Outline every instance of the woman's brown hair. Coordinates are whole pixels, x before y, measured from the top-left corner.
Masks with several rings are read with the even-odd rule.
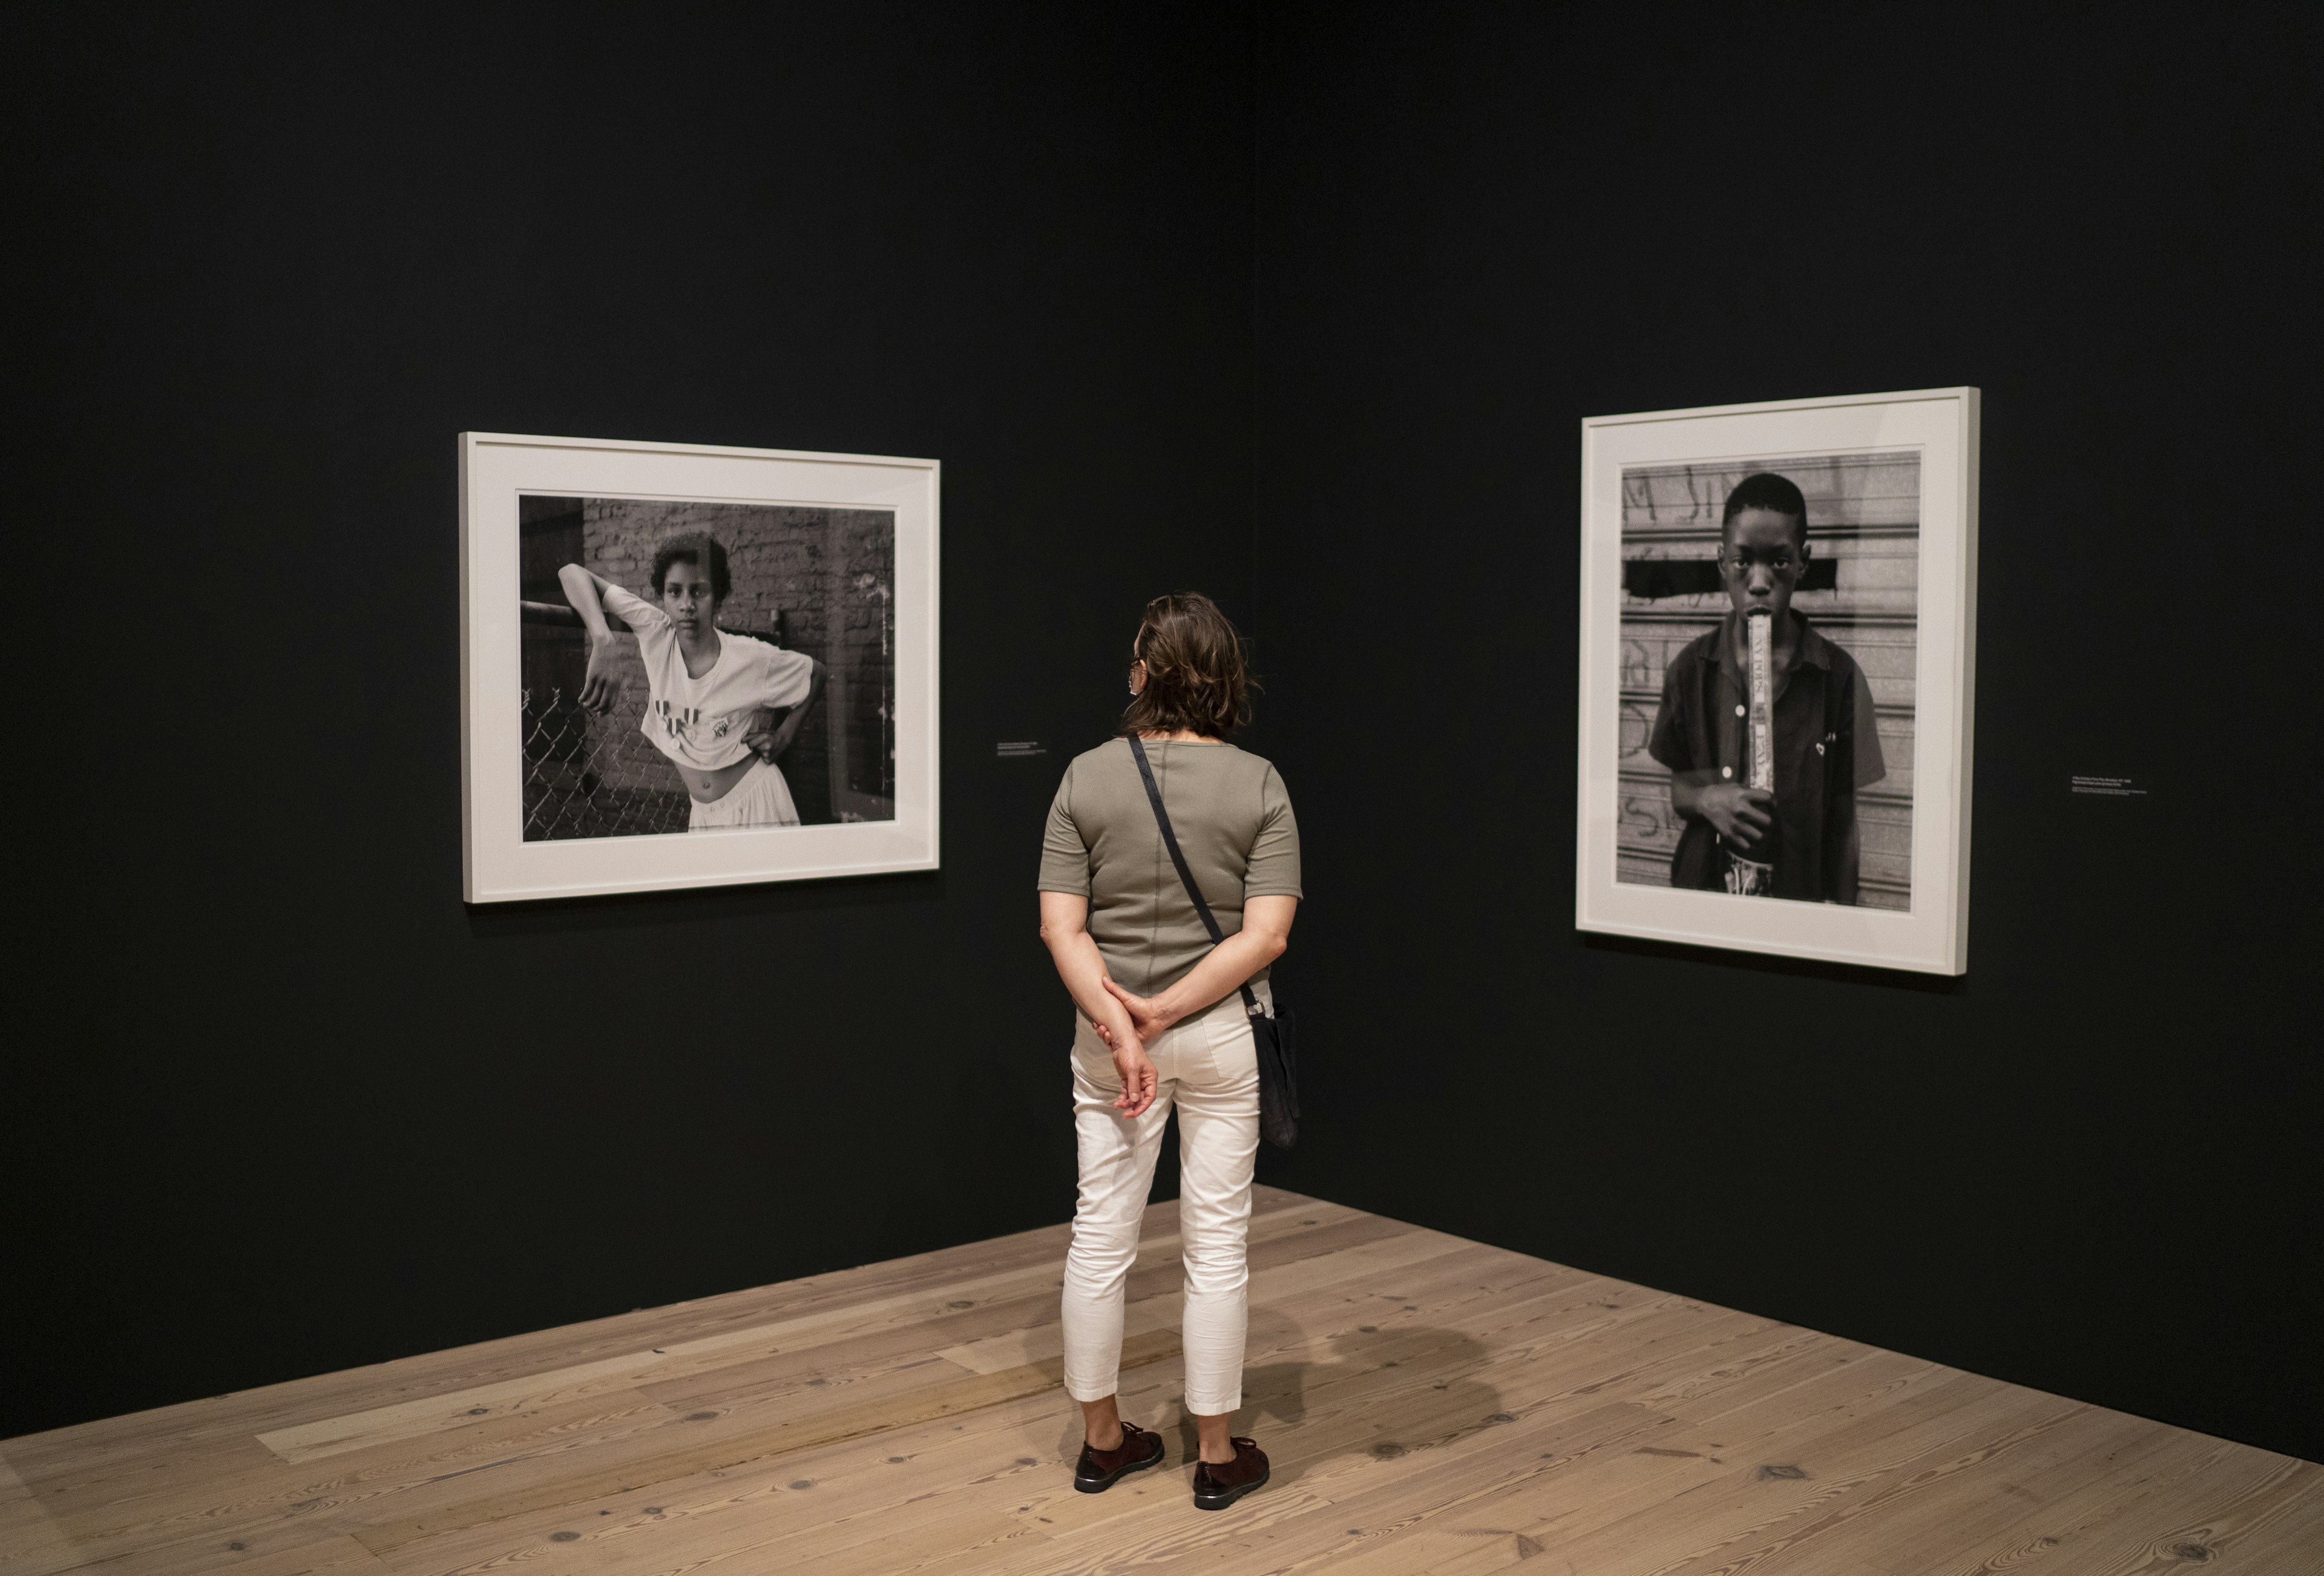
[[[1148,605],[1134,644],[1136,658],[1146,665],[1146,684],[1123,714],[1121,733],[1126,736],[1185,730],[1209,736],[1222,736],[1250,720],[1251,683],[1246,669],[1240,636],[1212,599],[1199,593],[1179,592],[1157,597]]]

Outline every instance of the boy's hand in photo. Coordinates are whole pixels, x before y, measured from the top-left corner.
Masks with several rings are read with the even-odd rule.
[[[579,704],[586,709],[602,715],[609,712],[621,693],[622,682],[617,662],[622,637],[609,633],[591,636],[585,681],[578,696]]]
[[[1695,803],[1696,811],[1715,828],[1728,843],[1747,849],[1759,842],[1774,825],[1775,797],[1771,791],[1728,782],[1709,785],[1699,790]]]

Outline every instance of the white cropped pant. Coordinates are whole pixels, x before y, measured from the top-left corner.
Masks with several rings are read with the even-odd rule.
[[[1238,992],[1196,1019],[1175,1027],[1147,1049],[1157,1073],[1157,1097],[1143,1115],[1130,1120],[1111,1107],[1121,1089],[1107,1046],[1088,1020],[1079,1019],[1072,1053],[1080,1191],[1063,1286],[1064,1386],[1077,1401],[1100,1400],[1117,1392],[1126,1287],[1167,1119],[1175,1103],[1179,1114],[1182,1168],[1180,1223],[1185,1278],[1183,1328],[1185,1407],[1198,1416],[1231,1413],[1240,1408],[1247,1317],[1245,1244],[1259,1135],[1259,1079],[1253,1037]],[[1270,1001],[1263,982],[1254,988],[1264,1006]]]

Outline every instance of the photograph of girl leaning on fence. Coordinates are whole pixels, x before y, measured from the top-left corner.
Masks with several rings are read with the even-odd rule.
[[[589,635],[589,659],[579,704],[600,714],[609,712],[620,693],[619,641],[605,622],[608,610],[623,620],[643,659],[650,696],[641,729],[676,769],[692,803],[687,830],[800,824],[797,807],[776,760],[788,748],[824,684],[824,666],[805,654],[716,628],[716,613],[733,589],[725,548],[714,536],[688,532],[664,542],[654,556],[650,582],[659,605],[646,601],[576,563],[560,568],[559,581]],[[771,723],[771,712],[788,710],[780,724]]]
[[[893,818],[893,514],[887,511],[668,501],[525,496],[521,502],[524,840],[653,835]]]

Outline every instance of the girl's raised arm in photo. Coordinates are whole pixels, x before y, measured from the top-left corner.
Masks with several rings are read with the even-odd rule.
[[[608,713],[619,696],[622,678],[616,663],[617,638],[606,622],[601,599],[602,591],[612,585],[580,564],[566,564],[558,574],[567,601],[579,615],[588,636],[589,650],[584,685],[577,698],[583,708],[602,714]]]

